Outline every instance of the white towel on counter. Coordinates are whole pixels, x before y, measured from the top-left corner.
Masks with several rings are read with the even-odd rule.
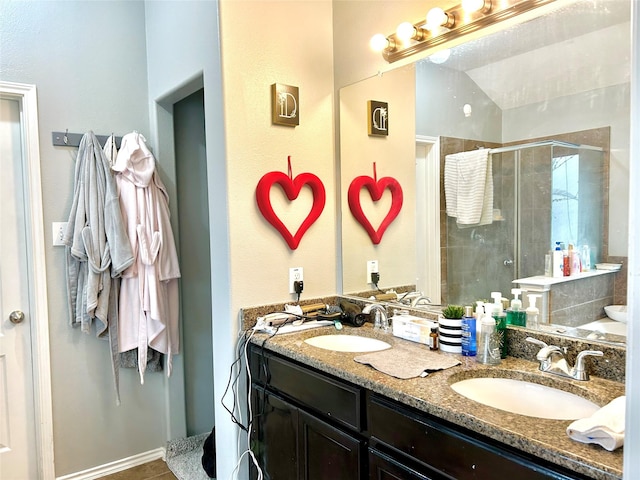
[[[447,215],[456,218],[457,225],[462,228],[491,224],[493,220],[493,187],[492,160],[488,148],[446,155],[445,160],[444,182],[446,209]]]
[[[567,428],[567,433],[570,438],[582,443],[595,443],[600,445],[608,451],[613,451],[622,446],[624,442],[625,424],[625,405],[626,397],[622,396],[615,399],[597,411],[590,417],[577,420],[570,424]]]

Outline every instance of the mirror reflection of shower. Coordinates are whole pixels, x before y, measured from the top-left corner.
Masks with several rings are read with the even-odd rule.
[[[551,140],[491,148],[493,180],[493,199],[494,217],[491,223],[470,228],[460,228],[455,219],[445,215],[441,223],[442,287],[442,303],[467,304],[487,297],[491,291],[500,291],[507,297],[514,279],[544,275],[544,258],[556,241],[577,246],[590,245],[592,265],[598,261],[602,253],[607,168],[602,148]],[[474,143],[458,139],[440,137],[441,166],[446,155],[459,152],[461,145]],[[441,168],[441,188],[443,172]]]

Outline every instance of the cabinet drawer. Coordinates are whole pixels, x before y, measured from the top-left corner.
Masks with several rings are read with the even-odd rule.
[[[362,389],[341,381],[322,373],[316,372],[307,367],[300,365],[268,352],[260,352],[256,347],[252,347],[250,362],[253,381],[273,390],[280,392],[297,403],[336,422],[359,432],[363,430],[363,398]]]
[[[396,403],[371,394],[367,406],[369,430],[373,446],[378,441],[412,458],[449,477],[457,479],[486,479],[493,478],[527,480],[551,479],[580,479],[585,478],[542,465],[539,459],[530,458],[502,447],[498,447],[486,441],[456,430],[431,416],[414,412]]]

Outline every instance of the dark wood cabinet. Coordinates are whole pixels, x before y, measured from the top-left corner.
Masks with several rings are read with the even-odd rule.
[[[299,417],[299,464],[300,468],[298,478],[302,480],[353,479],[362,479],[361,466],[363,453],[365,449],[363,441],[313,416],[301,411]]]
[[[418,471],[405,464],[399,462],[390,455],[389,455],[370,447],[368,456],[369,480],[438,480],[447,478],[436,474],[425,474]]]
[[[249,358],[252,380],[252,408],[254,415],[251,439],[251,447],[263,471],[265,480],[482,480],[497,479],[532,480],[583,480],[587,478],[535,457],[383,396],[252,345]],[[256,470],[252,467],[252,478],[256,479]]]
[[[254,417],[251,438],[251,447],[263,471],[264,479],[279,480],[356,480],[364,477],[363,467],[366,454],[366,443],[363,435],[359,433],[361,424],[363,396],[360,388],[347,384],[268,353],[259,353],[254,350],[249,358],[252,371],[252,409]],[[257,470],[251,465],[252,478],[257,478]]]

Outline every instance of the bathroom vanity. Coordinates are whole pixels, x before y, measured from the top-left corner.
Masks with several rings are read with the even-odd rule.
[[[527,417],[490,408],[458,395],[449,386],[455,381],[473,375],[518,377],[539,375],[537,363],[510,357],[498,367],[488,367],[478,364],[472,359],[461,357],[462,365],[430,374],[427,378],[397,379],[353,360],[358,354],[325,350],[308,345],[303,339],[320,334],[316,330],[275,336],[255,335],[249,348],[249,362],[251,370],[253,423],[251,445],[266,478],[277,479],[519,479],[599,479],[610,480],[622,478],[622,448],[610,453],[598,446],[581,444],[568,439],[565,431],[570,422]],[[624,384],[594,377],[588,382],[558,379],[551,381],[566,382],[570,389],[602,405],[624,393]],[[381,337],[393,346],[404,340],[376,332],[368,325],[359,329],[346,327],[342,332]]]

